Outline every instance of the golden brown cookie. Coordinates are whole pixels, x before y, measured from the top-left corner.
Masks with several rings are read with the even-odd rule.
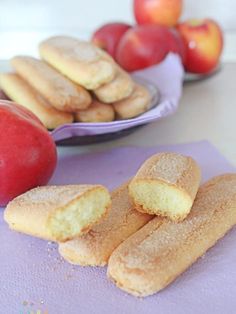
[[[53,107],[37,92],[26,82],[22,78],[16,74],[12,73],[2,73],[0,76],[0,83],[1,87],[10,99],[23,106],[33,112],[41,121],[47,129],[53,129],[59,126],[64,124],[73,122],[73,114],[64,112],[58,110]]]
[[[136,233],[130,237],[125,241],[114,251],[109,260],[108,269],[108,275],[115,284],[120,288],[133,295],[144,297],[155,293],[163,289],[173,281],[190,266],[222,237],[236,224],[236,174],[226,174],[212,179],[200,187],[191,212],[185,220],[179,223],[169,221],[165,218],[157,217],[152,220]]]
[[[95,226],[85,235],[76,239],[59,244],[59,252],[66,260],[73,264],[96,266],[102,266],[106,265],[111,254],[115,248],[132,234],[134,233],[149,221],[153,217],[146,214],[142,214],[135,210],[134,206],[128,195],[128,182],[113,191],[111,195],[111,200],[112,202],[111,209],[107,216],[102,222]]]
[[[93,123],[100,122],[110,122],[114,120],[115,116],[114,110],[112,106],[111,105],[102,103],[94,99],[90,107],[84,110],[81,110],[75,113],[75,121],[80,122],[95,122]]]
[[[46,186],[33,189],[17,197],[8,204],[3,216],[11,229],[34,236],[53,241],[65,241],[88,232],[94,225],[104,217],[110,208],[111,201],[109,193],[106,188],[100,185],[69,185],[65,186]]]
[[[187,216],[190,211],[199,187],[201,176],[201,172],[197,163],[190,157],[175,153],[160,153],[150,157],[149,159],[144,162],[131,182],[129,186],[129,192],[136,206],[137,210],[151,214],[166,216],[172,220],[177,221],[182,220]]]
[[[106,103],[113,103],[121,100],[126,98],[131,95],[132,92],[134,88],[134,83],[132,79],[129,74],[117,66],[117,72],[115,77],[111,82],[107,83],[96,89],[94,91],[95,94],[100,101]]]
[[[134,88],[133,91],[130,96],[122,100],[113,103],[113,106],[116,113],[117,118],[120,119],[128,119],[133,118],[145,112],[150,109],[151,103],[151,97],[150,93],[147,89],[147,88],[141,85],[136,83]]]
[[[41,57],[60,72],[76,83],[90,90],[94,90],[102,85],[111,81],[115,77],[116,71],[116,67],[112,59],[102,50],[91,43],[83,41],[67,36],[55,36],[57,37],[52,37],[42,42],[39,47]]]
[[[12,59],[11,63],[16,72],[30,85],[50,103],[54,107],[59,110],[69,112],[73,112],[81,109],[85,109],[89,106],[92,101],[90,94],[84,88],[80,86],[75,84],[48,65],[48,64],[41,60],[36,59],[32,57],[24,56],[17,56]]]

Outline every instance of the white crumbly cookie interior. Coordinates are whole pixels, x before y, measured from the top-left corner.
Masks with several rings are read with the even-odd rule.
[[[185,192],[180,190],[173,186],[169,185],[164,182],[159,181],[155,180],[150,182],[140,180],[140,181],[131,184],[130,189],[130,193],[135,203],[139,205],[144,211],[153,214],[158,214],[169,217],[175,220],[182,217],[186,216],[190,210],[192,205],[192,201],[189,195]]]
[[[87,193],[78,199],[71,202],[66,206],[62,208],[57,209],[55,213],[50,218],[48,222],[48,227],[50,232],[52,236],[63,241],[69,238],[72,238],[79,234],[83,233],[83,231],[86,231],[88,226],[92,226],[97,221],[104,215],[110,202],[109,194],[105,191],[99,190],[94,190]]]

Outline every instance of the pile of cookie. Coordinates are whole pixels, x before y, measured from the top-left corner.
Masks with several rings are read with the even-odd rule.
[[[136,296],[146,296],[156,293],[167,286],[201,256],[233,227],[236,223],[236,173],[222,175],[211,179],[200,187],[201,170],[195,160],[190,157],[174,153],[159,153],[146,160],[132,179],[120,186],[110,194],[104,186],[98,185],[76,185],[39,187],[17,197],[9,203],[4,213],[4,218],[11,229],[44,239],[59,242],[59,252],[69,263],[85,266],[103,266],[108,265],[107,273],[109,278],[121,289]]]
[[[15,73],[4,73],[0,74],[0,86],[8,97],[12,100],[24,106],[33,112],[43,123],[49,129],[53,129],[63,124],[75,122],[108,122],[118,119],[129,119],[137,116],[150,109],[151,103],[151,96],[149,90],[145,87],[135,82],[106,52],[89,42],[81,41],[75,38],[64,36],[56,36],[43,41],[39,46],[39,52],[42,60],[26,56],[16,56],[10,61]]]

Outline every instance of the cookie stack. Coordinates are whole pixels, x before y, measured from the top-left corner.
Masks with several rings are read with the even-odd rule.
[[[130,119],[148,110],[151,104],[151,96],[149,92],[145,87],[135,83],[128,73],[121,69],[107,53],[89,42],[81,41],[75,38],[64,36],[58,36],[47,39],[39,45],[39,52],[42,60],[26,56],[16,56],[10,61],[15,73],[2,73],[0,76],[0,84],[5,93],[14,101],[26,107],[38,116],[38,117],[48,129],[53,129],[63,124],[75,122],[108,122],[118,119]]]

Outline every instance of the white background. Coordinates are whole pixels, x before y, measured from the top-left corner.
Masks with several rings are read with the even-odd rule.
[[[61,33],[77,35],[82,38],[89,38],[93,30],[100,25],[108,21],[126,21],[130,23],[134,23],[132,11],[132,0],[0,0],[0,59],[6,59],[10,57],[14,54],[22,53],[37,54],[37,43],[48,35]],[[212,17],[218,20],[226,32],[226,48],[224,54],[225,59],[236,59],[236,42],[234,34],[236,30],[236,0],[185,0],[185,6],[182,20],[191,17]]]

